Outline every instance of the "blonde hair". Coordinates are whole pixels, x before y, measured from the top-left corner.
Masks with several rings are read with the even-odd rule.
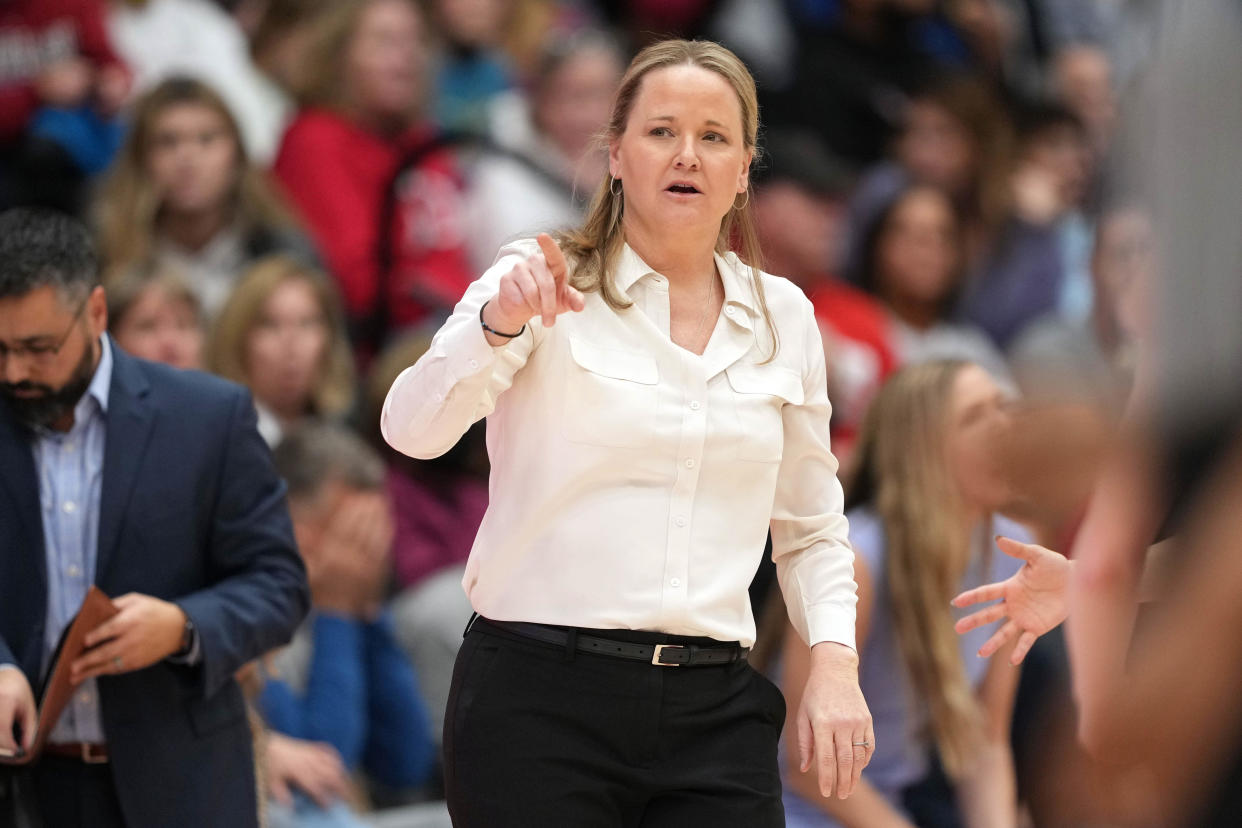
[[[885,568],[896,637],[915,698],[926,703],[930,713],[929,729],[948,774],[956,778],[969,768],[981,738],[983,720],[980,706],[966,676],[950,606],[970,562],[971,538],[963,530],[964,507],[947,465],[944,444],[955,380],[970,363],[948,360],[905,367],[888,380],[868,411],[858,449],[859,464],[850,499],[852,503],[869,502],[881,521],[886,542]]]
[[[758,136],[759,122],[757,93],[754,80],[742,61],[727,48],[710,41],[665,40],[646,47],[636,55],[625,72],[615,96],[610,119],[600,143],[619,139],[625,130],[629,116],[646,75],[656,70],[683,65],[695,66],[717,74],[727,82],[736,94],[741,110],[744,148],[754,152],[752,163],[759,158]],[[612,176],[605,173],[588,208],[587,217],[581,227],[559,233],[556,241],[575,266],[571,283],[582,292],[599,292],[606,304],[617,311],[629,307],[611,278],[610,270],[624,242],[622,222],[625,196],[612,193]],[[775,356],[778,346],[777,332],[766,301],[760,273],[762,258],[756,225],[748,196],[739,207],[736,202],[722,220],[715,247],[717,253],[725,253],[737,243],[741,259],[749,265],[753,290],[772,339],[771,357]]]
[[[311,397],[312,413],[329,418],[343,417],[352,406],[355,394],[353,362],[346,335],[340,302],[326,277],[297,260],[283,255],[274,255],[260,260],[249,268],[235,287],[215,323],[208,347],[208,367],[213,373],[247,385],[246,351],[250,335],[259,324],[266,304],[278,287],[290,280],[300,281],[310,287],[320,307],[328,333],[326,352]]]
[[[200,106],[212,110],[223,122],[235,151],[235,178],[231,196],[233,217],[245,231],[263,227],[285,227],[294,225],[292,215],[262,173],[249,162],[237,121],[220,95],[206,84],[193,78],[175,77],[164,81],[141,97],[135,105],[130,129],[123,146],[95,201],[94,210],[100,251],[104,264],[104,282],[110,282],[151,258],[162,200],[146,167],[157,122],[171,108],[185,105]]]
[[[344,62],[347,56],[350,42],[358,31],[363,14],[379,0],[336,0],[323,8],[312,22],[301,81],[291,93],[301,107],[320,107],[345,113],[349,106],[345,81]],[[422,24],[426,18],[422,7],[414,0],[403,0],[414,13]],[[411,102],[411,118],[415,103]],[[425,33],[425,24],[420,29]]]

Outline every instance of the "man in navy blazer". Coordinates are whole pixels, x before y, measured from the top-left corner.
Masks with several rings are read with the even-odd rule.
[[[128,356],[108,340],[106,303],[89,237],[77,221],[51,212],[19,209],[0,214],[0,752],[27,749],[34,738],[35,704],[32,692],[47,672],[51,653],[91,582],[100,587],[122,611],[87,637],[92,648],[74,664],[75,693],[27,779],[48,828],[118,825],[133,828],[258,825],[252,736],[235,670],[288,641],[309,607],[309,592],[288,516],[285,491],[257,429],[253,403],[244,388],[204,374],[183,372]],[[3,789],[15,772],[0,768],[0,821],[4,821]]]

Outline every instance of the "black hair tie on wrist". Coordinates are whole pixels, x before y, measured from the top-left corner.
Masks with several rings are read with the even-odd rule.
[[[526,326],[525,323],[517,333],[505,333],[494,329],[488,326],[483,317],[483,313],[490,300],[489,300],[482,305],[479,312],[479,319],[482,329],[486,332],[508,339],[512,339],[518,337],[525,331]]]

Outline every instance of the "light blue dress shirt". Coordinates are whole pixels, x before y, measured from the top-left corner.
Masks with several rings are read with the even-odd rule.
[[[42,671],[45,675],[62,634],[80,608],[88,588],[95,578],[107,413],[113,363],[109,337],[101,336],[101,358],[88,388],[74,408],[74,423],[69,431],[63,433],[43,428],[37,429],[33,450],[38,478],[48,586]],[[78,686],[49,737],[49,742],[104,742],[96,680],[90,679]]]

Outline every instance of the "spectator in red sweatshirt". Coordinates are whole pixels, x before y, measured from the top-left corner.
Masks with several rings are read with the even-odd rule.
[[[284,137],[274,171],[306,221],[344,296],[354,341],[366,347],[381,343],[392,330],[406,328],[447,314],[472,279],[464,246],[462,185],[450,162],[441,154],[400,177],[391,225],[382,219],[384,199],[405,153],[428,139],[432,131],[420,120],[427,88],[424,23],[418,6],[410,0],[351,0],[329,9],[318,41],[309,51],[305,87],[301,90],[302,108]],[[393,264],[381,273],[377,251],[382,235],[391,242]]]
[[[114,118],[129,91],[130,75],[109,44],[102,0],[0,0],[0,206],[39,203],[75,212],[80,206],[81,186],[86,176],[100,171],[107,163],[120,141],[120,129]]]

